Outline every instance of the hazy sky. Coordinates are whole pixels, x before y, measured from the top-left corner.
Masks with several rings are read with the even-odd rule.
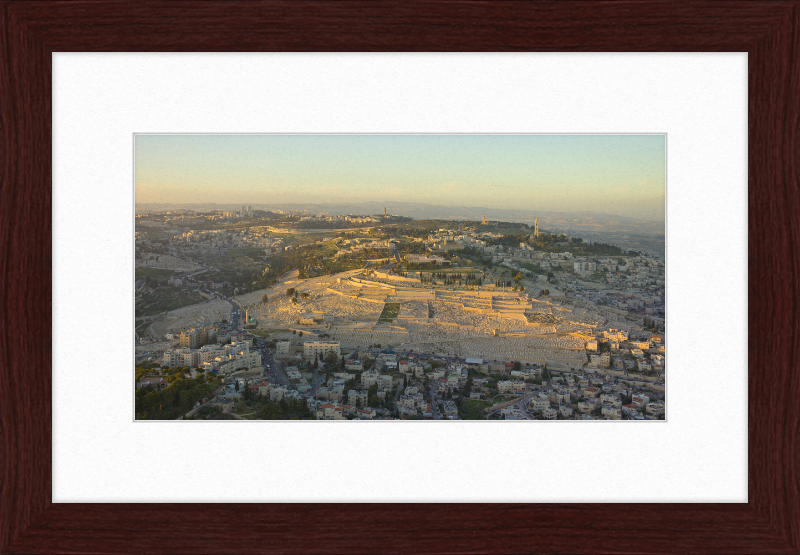
[[[288,203],[384,202],[397,201],[462,206],[560,211],[595,211],[653,220],[664,220],[665,192],[665,135],[135,135],[135,172],[136,202],[249,204]]]

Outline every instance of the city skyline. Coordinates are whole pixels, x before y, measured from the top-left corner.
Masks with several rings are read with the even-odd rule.
[[[228,203],[369,202],[413,201],[504,209],[528,207],[546,211],[593,211],[663,222],[665,207],[665,135],[148,135],[135,135],[135,179],[137,203]]]

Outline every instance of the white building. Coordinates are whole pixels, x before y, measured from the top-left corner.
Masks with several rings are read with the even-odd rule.
[[[217,369],[219,373],[227,374],[243,370],[251,370],[259,368],[263,369],[262,365],[261,354],[256,351],[249,351],[249,349],[243,349],[237,352],[228,353],[228,357],[227,361],[220,362]]]
[[[372,370],[361,373],[361,380],[362,386],[368,389],[370,387],[377,384],[377,380],[378,376],[377,371]]]
[[[605,405],[609,405],[619,409],[622,405],[621,399],[617,395],[602,394],[600,397],[600,401]]]
[[[610,419],[617,420],[621,419],[621,411],[620,409],[610,405],[604,405],[601,410],[601,414],[605,417]]]
[[[348,402],[351,406],[355,406],[366,407],[368,395],[367,391],[349,390],[348,395]]]
[[[314,359],[318,354],[322,359],[330,353],[334,353],[338,358],[341,354],[339,342],[329,341],[309,341],[304,343],[304,357],[309,360]]]
[[[291,345],[290,341],[278,341],[276,344],[276,355],[288,355],[290,351],[290,347]]]
[[[286,393],[286,389],[282,387],[275,388],[271,388],[269,391],[269,397],[271,401],[279,401],[283,399]]]
[[[201,362],[200,352],[197,349],[185,348],[164,351],[162,359],[162,366],[169,366],[173,367],[178,366],[199,366]]]
[[[530,408],[535,412],[542,411],[550,407],[550,403],[546,398],[538,397],[533,397],[530,403]]]
[[[524,393],[526,390],[526,386],[524,382],[518,380],[514,381],[506,380],[497,383],[499,393]]]
[[[548,407],[542,411],[542,417],[545,419],[549,420],[553,420],[557,419],[558,412],[554,409],[550,407]]]

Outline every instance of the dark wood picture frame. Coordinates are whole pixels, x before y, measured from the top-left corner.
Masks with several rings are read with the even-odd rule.
[[[0,0],[2,34],[0,76],[0,378],[0,553],[360,553],[364,552],[509,553],[800,553],[799,459],[800,397],[798,298],[800,271],[800,0],[730,1],[579,1],[517,2],[456,1],[318,2],[188,1]],[[749,502],[740,504],[336,504],[54,504],[51,499],[52,384],[51,277],[51,53],[59,51],[332,51],[748,51],[749,55],[749,287],[748,378]]]

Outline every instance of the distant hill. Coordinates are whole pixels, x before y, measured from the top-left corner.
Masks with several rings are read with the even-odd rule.
[[[330,215],[341,214],[383,214],[385,206],[387,213],[419,219],[474,220],[480,221],[485,213],[487,220],[495,220],[524,223],[532,225],[538,216],[540,229],[559,231],[577,231],[601,233],[627,233],[643,235],[665,236],[665,222],[651,221],[598,212],[560,212],[519,209],[497,209],[491,208],[435,205],[407,202],[388,202],[384,204],[367,202],[365,203],[315,204],[286,203],[276,204],[251,204],[252,209],[291,211],[305,211]],[[136,212],[156,210],[187,209],[200,211],[217,210],[238,210],[242,204],[146,204],[136,204]]]

